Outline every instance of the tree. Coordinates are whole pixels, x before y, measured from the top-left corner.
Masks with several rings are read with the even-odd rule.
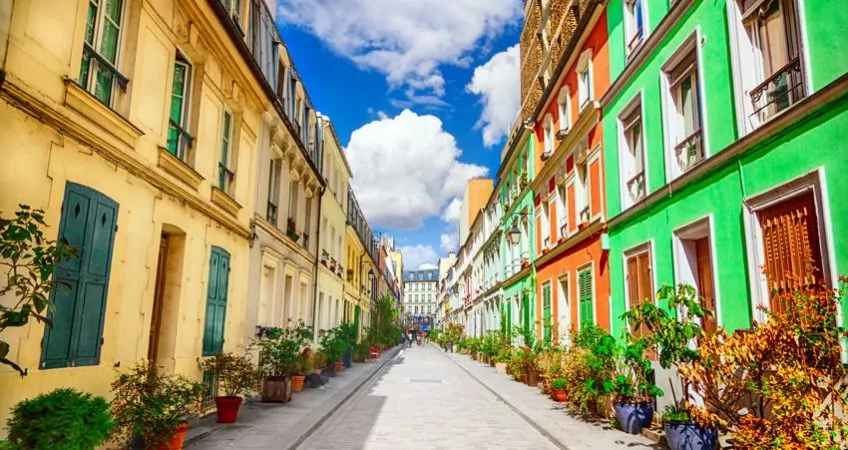
[[[64,241],[46,240],[42,229],[48,226],[44,220],[44,211],[21,204],[13,218],[5,218],[0,215],[0,266],[5,272],[5,279],[0,281],[0,323],[0,334],[8,328],[25,326],[31,318],[52,328],[52,323],[48,317],[48,309],[52,306],[49,299],[50,293],[55,287],[62,288],[64,284],[53,279],[54,268],[62,261],[76,256],[76,251]],[[7,341],[0,339],[0,364],[10,366],[24,376],[28,372],[9,358],[11,346]]]

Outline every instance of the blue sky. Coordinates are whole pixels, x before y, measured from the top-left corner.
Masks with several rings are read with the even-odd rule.
[[[504,138],[518,109],[518,38],[523,7],[520,0],[291,0],[278,0],[278,26],[317,111],[330,117],[354,172],[353,187],[369,222],[377,230],[394,236],[405,257],[406,268],[432,263],[458,245],[458,201],[468,177],[496,174]]]

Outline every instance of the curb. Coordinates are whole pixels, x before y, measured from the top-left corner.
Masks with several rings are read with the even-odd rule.
[[[392,353],[384,360],[380,362],[378,367],[372,373],[367,376],[360,382],[355,382],[351,383],[352,387],[344,396],[341,401],[334,405],[303,433],[288,446],[284,448],[288,450],[293,450],[297,448],[319,428],[342,406],[348,402],[351,397],[359,391],[362,386],[363,386],[376,376],[385,366],[390,361],[396,356],[400,349],[396,346],[389,350],[386,354]]]
[[[390,356],[384,360],[380,362],[376,369],[368,375],[362,375],[362,381],[354,381],[344,388],[346,392],[338,403],[334,405],[315,422],[296,438],[292,442],[289,446],[285,447],[287,450],[296,448],[319,428],[324,423],[364,385],[374,377],[377,373],[381,371],[386,364],[395,357],[399,350],[397,346],[383,353]],[[184,442],[184,446],[188,446],[209,436],[227,427],[218,425],[199,432],[191,436],[187,436]]]
[[[497,397],[502,402],[526,422],[539,432],[553,444],[557,447],[563,450],[570,450],[567,446],[554,436],[546,429],[533,420],[525,414],[517,407],[510,402],[496,391],[473,374],[455,359],[455,357],[450,357],[445,352],[444,357],[450,360],[455,364],[470,377]]]

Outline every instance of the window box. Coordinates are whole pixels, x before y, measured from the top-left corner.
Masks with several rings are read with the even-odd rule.
[[[165,148],[159,146],[158,160],[157,164],[161,169],[190,187],[196,190],[204,179],[199,173],[172,154]]]
[[[240,204],[229,195],[220,189],[213,186],[211,192],[211,202],[219,207],[231,215],[236,216],[242,207]]]
[[[134,147],[137,139],[145,133],[117,112],[102,103],[73,80],[66,78],[64,82],[66,88],[64,104],[94,123],[129,146]]]

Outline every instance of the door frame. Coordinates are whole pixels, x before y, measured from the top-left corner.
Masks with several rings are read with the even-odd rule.
[[[151,317],[151,325],[148,344],[148,353],[147,351],[148,362],[153,366],[157,366],[156,362],[158,358],[162,320],[162,314],[164,307],[164,296],[168,257],[169,245],[169,236],[165,233],[161,233],[160,237],[159,250],[157,258],[157,266],[153,300],[153,307]]]
[[[672,230],[673,246],[672,244],[674,279],[676,284],[683,282],[695,281],[694,286],[699,296],[697,280],[684,280],[681,271],[681,266],[685,253],[682,241],[694,239],[706,233],[710,243],[712,279],[715,305],[714,317],[717,328],[723,326],[721,318],[721,307],[719,282],[715,235],[714,218],[712,213],[711,213]]]

